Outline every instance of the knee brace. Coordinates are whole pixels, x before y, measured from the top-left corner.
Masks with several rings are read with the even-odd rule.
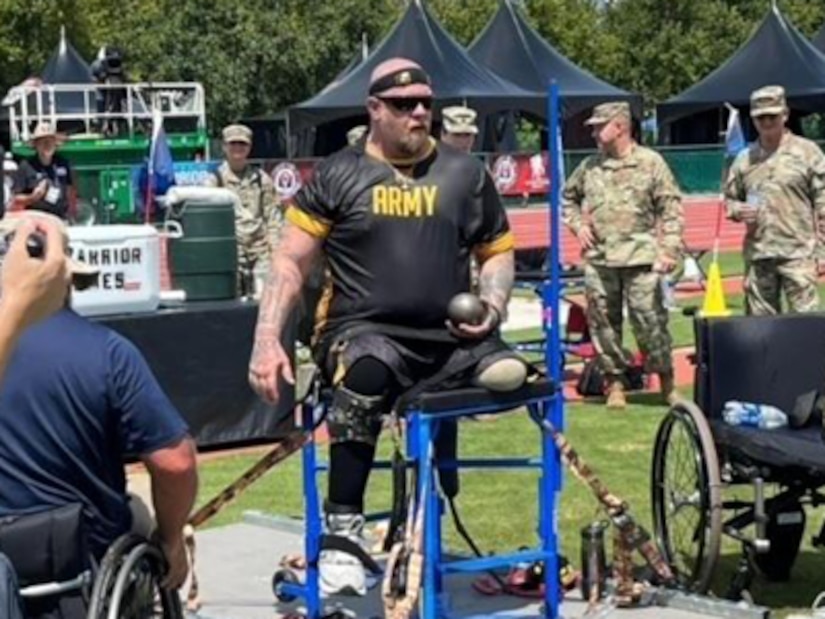
[[[333,443],[348,441],[361,442],[374,445],[380,432],[382,424],[382,417],[386,409],[387,399],[386,395],[372,396],[367,396],[359,394],[340,384],[334,392],[327,419],[327,424],[330,438]]]

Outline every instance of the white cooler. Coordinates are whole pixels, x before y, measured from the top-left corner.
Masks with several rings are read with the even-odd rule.
[[[122,313],[152,312],[158,308],[160,297],[160,246],[158,230],[148,225],[100,225],[96,226],[75,226],[68,229],[70,244],[73,257],[100,270],[98,286],[82,291],[72,291],[72,306],[79,314],[87,316]]]

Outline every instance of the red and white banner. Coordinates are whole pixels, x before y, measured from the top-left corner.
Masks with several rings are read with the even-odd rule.
[[[549,188],[549,169],[548,154],[544,152],[531,155],[527,154],[517,153],[493,156],[490,161],[490,170],[499,193],[504,196],[520,196],[542,194],[546,194]]]
[[[544,152],[535,154],[517,153],[491,156],[489,160],[489,168],[499,193],[504,196],[545,195],[549,188],[549,173],[548,154]],[[263,166],[271,176],[277,193],[282,200],[289,200],[310,178],[315,167],[321,160],[316,158],[287,160],[269,160]]]
[[[291,199],[298,191],[311,177],[315,167],[320,161],[319,159],[296,159],[292,160],[267,161],[264,167],[272,178],[276,192],[281,199],[285,201]]]

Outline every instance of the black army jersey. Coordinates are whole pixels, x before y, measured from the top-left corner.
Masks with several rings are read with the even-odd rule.
[[[288,221],[323,240],[329,278],[318,311],[318,327],[325,332],[358,321],[418,328],[443,328],[449,301],[457,293],[469,290],[470,257],[473,252],[481,259],[512,249],[514,245],[505,212],[492,179],[478,159],[441,145],[432,140],[430,154],[413,166],[411,176],[402,175],[395,167],[366,153],[363,144],[349,147],[329,157],[317,167],[310,182],[300,190],[285,215]]]

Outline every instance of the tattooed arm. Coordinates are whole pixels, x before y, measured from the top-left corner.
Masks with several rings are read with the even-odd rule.
[[[274,404],[279,400],[278,384],[281,377],[290,384],[295,383],[289,357],[281,345],[281,336],[287,321],[299,298],[306,277],[320,253],[323,240],[288,222],[283,229],[280,243],[271,260],[270,270],[260,304],[252,354],[249,367],[249,378],[252,388],[265,400]]]
[[[488,257],[480,263],[479,296],[485,304],[488,310],[484,319],[479,325],[462,324],[454,327],[448,320],[448,326],[455,336],[466,338],[483,338],[497,328],[506,318],[507,308],[514,283],[515,269],[514,250],[508,250]]]
[[[499,314],[500,321],[506,319],[507,308],[514,283],[515,273],[515,266],[514,251],[510,250],[490,257],[482,263],[480,273],[480,297]]]

